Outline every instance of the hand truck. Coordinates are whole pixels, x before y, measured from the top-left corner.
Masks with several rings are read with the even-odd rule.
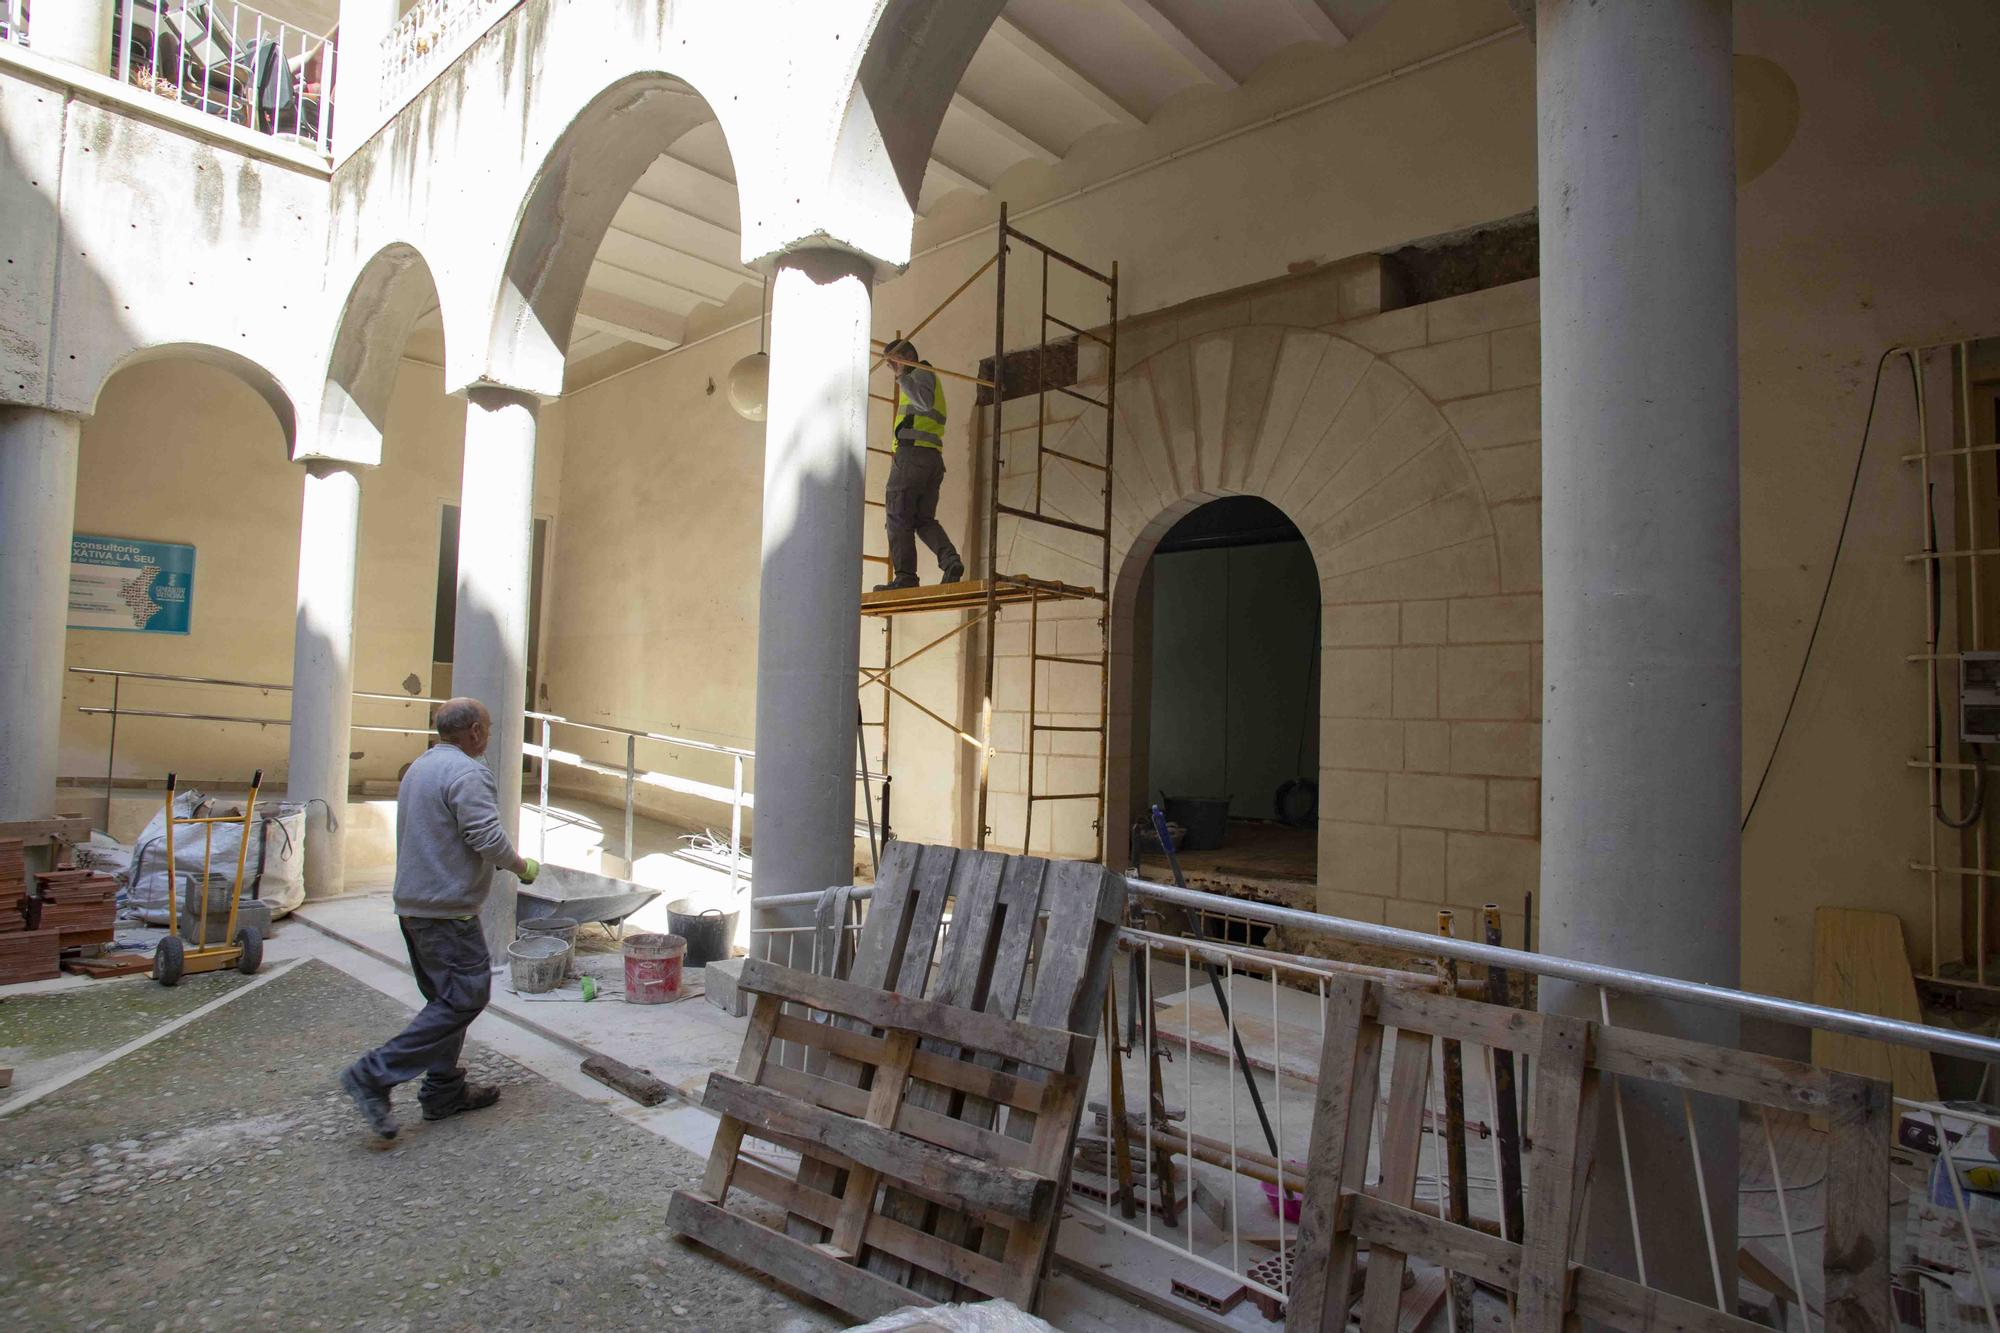
[[[151,976],[161,985],[172,987],[186,974],[212,972],[231,967],[246,975],[257,973],[262,963],[263,939],[256,928],[247,924],[238,929],[236,921],[262,773],[261,768],[253,776],[241,816],[179,817],[175,812],[176,774],[167,775],[165,790],[165,848],[168,877],[168,935],[156,945]],[[200,904],[194,942],[190,945],[181,938],[176,890],[175,829],[198,826],[203,829],[205,842]],[[235,877],[223,934],[226,943],[208,944],[209,887],[214,827],[240,824],[240,837]]]

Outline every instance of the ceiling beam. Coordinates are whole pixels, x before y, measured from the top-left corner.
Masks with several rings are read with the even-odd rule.
[[[610,242],[614,236],[633,258],[643,258],[643,268],[612,260],[614,266],[638,272],[642,275],[686,291],[702,299],[720,304],[745,282],[755,281],[754,275],[715,263],[678,247],[658,241],[615,223],[607,229],[605,241]],[[605,248],[600,244],[600,258]]]
[[[1124,7],[1206,80],[1225,88],[1236,88],[1240,83],[1178,23],[1160,10],[1151,0],[1120,0]]]
[[[1026,57],[1064,85],[1089,102],[1114,123],[1135,127],[1143,125],[1144,119],[1093,81],[1072,63],[1003,15],[995,19],[989,34]]]
[[[1349,39],[1349,35],[1318,0],[1292,0],[1293,7],[1311,36],[1315,39],[1334,46],[1344,45]]]
[[[974,190],[983,194],[992,188],[990,183],[982,181],[934,155],[929,159],[927,171],[935,173],[951,184],[953,188]]]
[[[961,92],[953,94],[951,106],[962,115],[992,133],[1004,139],[1019,151],[1052,165],[1060,161],[1061,153],[973,101]]]
[[[683,317],[662,311],[626,297],[594,288],[586,288],[577,312],[577,323],[585,327],[608,333],[628,341],[664,350],[671,350],[686,342],[686,323]]]

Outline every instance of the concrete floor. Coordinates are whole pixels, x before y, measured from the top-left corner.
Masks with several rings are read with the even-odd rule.
[[[473,1117],[426,1125],[403,1097],[401,1138],[381,1145],[364,1133],[332,1080],[345,1060],[399,1027],[407,1007],[326,963],[307,959],[255,989],[238,977],[196,978],[172,993],[135,978],[0,1005],[0,1046],[100,1046],[171,1008],[244,992],[166,1035],[20,1109],[0,1136],[0,1326],[16,1328],[231,1328],[278,1320],[308,1328],[405,1329],[442,1320],[462,1329],[556,1325],[613,1329],[661,1326],[787,1331],[838,1327],[836,1320],[669,1237],[662,1218],[667,1190],[700,1174],[700,1158],[569,1091],[480,1041],[467,1047],[474,1076],[504,1088],[500,1105]]]

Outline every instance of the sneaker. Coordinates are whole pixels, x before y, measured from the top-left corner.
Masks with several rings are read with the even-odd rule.
[[[889,582],[875,586],[874,591],[880,592],[913,588],[919,586],[919,580],[914,574],[909,575],[898,575]]]
[[[398,1130],[392,1113],[389,1094],[364,1080],[354,1067],[350,1066],[341,1073],[338,1083],[354,1103],[363,1120],[376,1136],[386,1140],[396,1138]]]
[[[466,1083],[457,1097],[451,1101],[423,1105],[422,1116],[425,1121],[439,1121],[461,1113],[483,1109],[493,1106],[500,1098],[500,1090],[495,1086]]]
[[[955,584],[963,581],[965,577],[965,568],[962,562],[956,562],[942,568],[940,584]]]

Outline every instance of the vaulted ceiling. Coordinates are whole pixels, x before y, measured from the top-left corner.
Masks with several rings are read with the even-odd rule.
[[[939,130],[918,199],[918,213],[926,216],[957,191],[986,192],[1022,161],[1058,164],[1089,135],[1146,126],[1170,100],[1193,89],[1234,90],[1280,53],[1307,43],[1338,47],[1361,32],[1389,0],[1010,0],[970,63]],[[705,306],[721,306],[762,279],[741,263],[735,174],[720,128],[712,121],[681,138],[644,173],[621,206],[595,260],[568,356],[572,389],[685,342],[689,317]],[[429,335],[420,333],[411,354],[423,360],[440,359]]]

